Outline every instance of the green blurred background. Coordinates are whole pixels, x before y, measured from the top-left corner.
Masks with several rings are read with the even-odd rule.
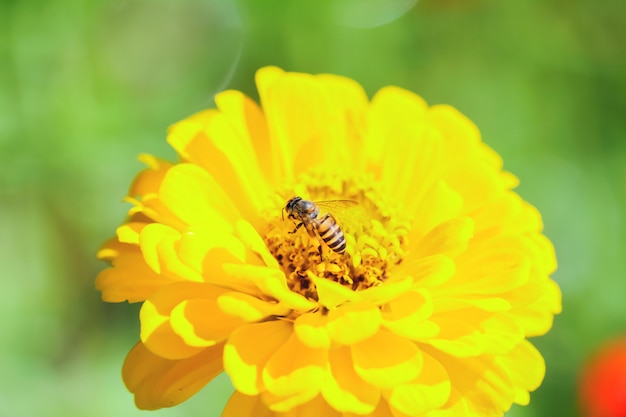
[[[574,391],[577,372],[587,356],[602,343],[626,331],[625,233],[623,219],[626,203],[626,3],[622,0],[421,0],[268,0],[185,0],[91,1],[81,0],[19,1],[0,1],[0,264],[2,279],[0,310],[0,416],[140,416],[119,377],[123,359],[138,336],[137,305],[104,305],[93,288],[93,279],[105,265],[93,259],[96,249],[123,219],[127,206],[120,201],[134,175],[143,166],[135,159],[141,151],[172,159],[176,156],[164,140],[167,126],[213,103],[213,94],[226,88],[240,89],[256,98],[252,76],[257,68],[271,63],[292,71],[340,73],[362,82],[369,94],[390,83],[414,90],[431,103],[450,103],[478,124],[485,140],[503,156],[506,168],[521,178],[520,194],[539,208],[544,217],[546,233],[556,245],[560,266],[554,277],[563,289],[565,310],[549,334],[535,341],[548,361],[547,377],[528,407],[514,407],[506,416],[577,416]],[[231,388],[223,377],[178,408],[153,412],[155,416],[218,416]]]

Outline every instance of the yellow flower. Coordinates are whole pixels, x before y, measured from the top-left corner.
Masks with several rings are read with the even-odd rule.
[[[271,66],[256,73],[261,107],[238,91],[225,91],[216,97],[217,108],[201,112],[172,126],[167,139],[182,158],[178,164],[142,155],[148,167],[137,176],[127,198],[132,204],[128,219],[98,254],[113,265],[98,276],[96,284],[106,302],[142,302],[140,340],[124,362],[123,379],[141,409],[174,406],[190,397],[225,369],[236,390],[223,413],[224,417],[264,416],[500,416],[514,403],[525,405],[544,377],[545,361],[526,338],[546,334],[560,308],[560,290],[548,276],[557,268],[553,247],[542,231],[540,213],[512,191],[518,179],[503,170],[501,158],[482,142],[476,126],[450,106],[429,106],[418,96],[401,88],[385,87],[369,100],[358,83],[339,76],[289,73]],[[284,206],[295,195],[307,201],[350,200],[359,204],[319,204],[317,217]],[[332,228],[328,246],[314,231]],[[339,249],[333,239],[346,242],[345,254]]]

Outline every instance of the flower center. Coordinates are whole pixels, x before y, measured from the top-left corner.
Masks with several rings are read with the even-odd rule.
[[[278,209],[268,215],[268,230],[265,236],[265,243],[285,273],[290,289],[316,301],[318,297],[312,277],[329,279],[356,291],[379,285],[386,280],[390,269],[402,261],[410,224],[406,217],[401,216],[401,211],[386,200],[371,177],[341,177],[311,171],[301,176],[298,186],[290,187],[281,195],[297,194],[304,200],[292,200],[286,208],[287,200],[283,201],[284,216],[277,215]]]

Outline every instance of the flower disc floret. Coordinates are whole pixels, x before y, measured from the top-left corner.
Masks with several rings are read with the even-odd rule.
[[[502,159],[481,140],[477,127],[450,106],[428,106],[420,97],[397,87],[382,88],[370,101],[357,83],[344,77],[290,73],[268,66],[257,73],[261,107],[238,91],[225,91],[216,97],[217,108],[199,113],[172,126],[167,139],[181,158],[177,164],[142,155],[146,167],[133,182],[126,200],[132,204],[127,220],[98,254],[113,265],[98,276],[96,284],[106,302],[142,302],[140,340],[124,362],[124,380],[139,408],[154,409],[182,403],[223,370],[228,374],[236,390],[225,409],[223,417],[320,415],[329,416],[500,416],[514,403],[525,404],[544,378],[545,362],[527,338],[547,333],[560,306],[560,290],[549,277],[556,267],[554,249],[542,232],[541,215],[513,191],[518,179],[502,170]],[[320,210],[316,218],[284,217],[285,204],[293,195],[314,203]],[[346,250],[337,250],[336,240],[345,240]]]

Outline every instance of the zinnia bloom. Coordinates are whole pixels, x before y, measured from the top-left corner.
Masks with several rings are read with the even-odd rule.
[[[271,66],[256,73],[261,107],[239,91],[225,91],[216,97],[217,108],[203,111],[172,126],[167,140],[180,156],[178,164],[143,155],[147,168],[133,181],[127,200],[132,203],[128,219],[98,254],[113,265],[98,276],[96,284],[106,302],[142,302],[140,341],[128,355],[122,375],[139,408],[150,409],[172,406],[186,400],[224,370],[236,389],[222,416],[380,416],[501,416],[513,403],[527,404],[530,392],[540,385],[546,368],[542,357],[526,338],[546,334],[560,308],[560,290],[548,276],[557,268],[553,246],[543,234],[540,213],[512,191],[519,181],[503,170],[501,158],[482,142],[476,126],[451,106],[429,106],[417,95],[396,87],[383,88],[370,101],[358,83],[339,76],[289,73]],[[345,254],[331,249],[315,231],[326,212],[324,204],[314,219],[285,210],[286,202],[296,195],[308,201],[349,200],[359,204],[329,209],[333,238],[345,240]],[[304,219],[307,224],[293,232]]]

